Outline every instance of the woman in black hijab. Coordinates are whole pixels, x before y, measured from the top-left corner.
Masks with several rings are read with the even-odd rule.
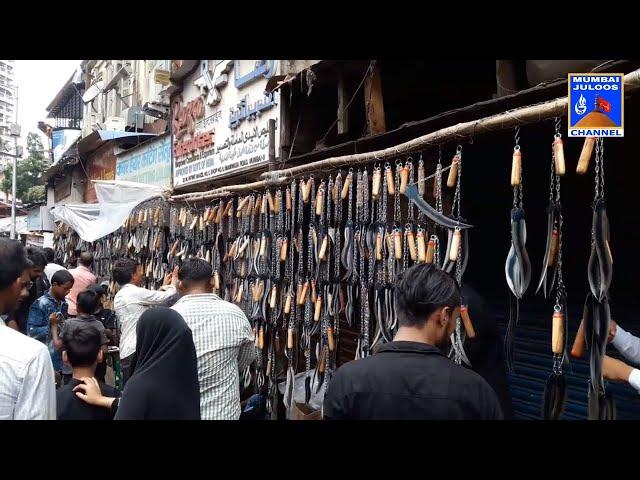
[[[174,310],[164,307],[157,307],[148,310],[142,314],[137,326],[137,337],[136,350],[131,364],[132,374],[125,387],[120,401],[112,398],[102,397],[99,388],[96,392],[93,384],[96,380],[89,378],[82,378],[85,383],[77,386],[74,390],[80,398],[91,404],[117,409],[115,420],[200,420],[200,400],[196,353],[191,331],[180,314]]]

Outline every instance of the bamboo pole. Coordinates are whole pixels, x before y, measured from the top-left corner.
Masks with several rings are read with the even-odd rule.
[[[478,134],[503,130],[519,125],[538,122],[565,114],[567,107],[567,96],[533,105],[522,107],[473,121],[465,122],[441,129],[386,149],[364,153],[333,157],[286,169],[267,172],[261,174],[262,180],[246,184],[226,186],[204,192],[176,195],[171,197],[171,201],[200,201],[227,196],[237,193],[260,189],[265,187],[282,185],[297,176],[322,170],[328,170],[355,164],[363,164],[392,158],[418,150],[431,145],[438,144],[462,137],[474,136]],[[640,87],[640,68],[624,76],[625,92],[632,91]]]
[[[245,184],[233,185],[229,185],[204,192],[190,193],[177,195],[173,195],[170,200],[173,201],[200,201],[218,198],[222,198],[230,196],[237,193],[261,189],[266,186],[278,186],[289,182],[289,178],[277,178],[273,181],[262,180]]]

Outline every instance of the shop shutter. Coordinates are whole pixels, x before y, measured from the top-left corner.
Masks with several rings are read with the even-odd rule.
[[[516,331],[515,342],[515,373],[508,376],[514,407],[514,420],[540,420],[544,387],[552,369],[551,338],[551,329],[535,326],[519,325]],[[571,359],[571,364],[565,371],[568,387],[568,397],[561,420],[587,420],[587,383],[589,375],[588,351],[581,360]],[[640,419],[640,397],[630,385],[607,382],[607,391],[611,391],[616,401],[617,419],[622,420]],[[576,331],[574,327],[569,333],[570,343],[575,337]],[[615,350],[609,347],[608,356],[617,357]],[[506,324],[500,323],[501,332],[504,337]]]

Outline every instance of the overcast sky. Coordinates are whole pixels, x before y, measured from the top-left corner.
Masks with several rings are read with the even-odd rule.
[[[46,119],[46,108],[58,92],[80,64],[81,60],[16,60],[15,65],[19,99],[18,112],[18,122],[22,128],[22,145],[26,147],[26,137],[29,132],[40,132],[37,127],[38,121]],[[41,134],[45,148],[48,148],[45,134]]]

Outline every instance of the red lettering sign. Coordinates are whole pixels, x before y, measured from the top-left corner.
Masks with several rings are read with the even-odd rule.
[[[174,156],[179,157],[201,149],[205,148],[214,144],[214,130],[202,133],[188,140],[181,142],[176,142],[174,145]]]
[[[203,117],[205,112],[204,107],[204,102],[201,96],[189,102],[184,106],[182,105],[183,101],[182,96],[178,96],[172,103],[172,108],[173,118],[172,125],[175,139],[181,139],[186,133],[193,135],[195,128],[195,122],[199,119]]]

